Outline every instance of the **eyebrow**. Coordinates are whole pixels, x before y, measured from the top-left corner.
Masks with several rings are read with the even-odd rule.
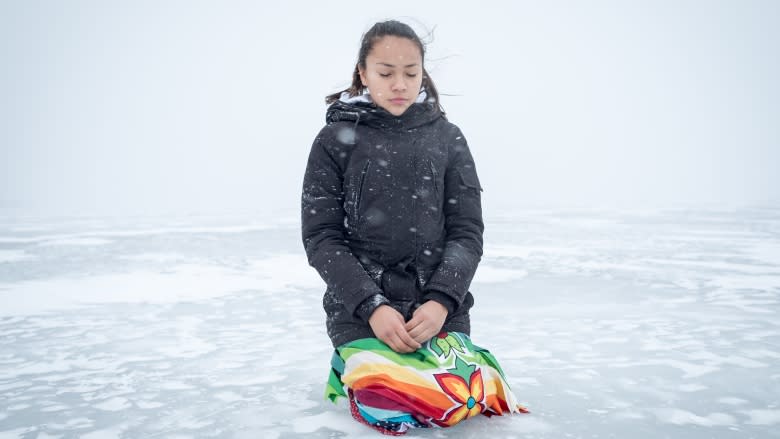
[[[383,62],[377,62],[376,64],[392,68],[396,67],[395,65]],[[414,64],[405,65],[404,68],[414,67],[418,65],[418,63],[412,63]]]

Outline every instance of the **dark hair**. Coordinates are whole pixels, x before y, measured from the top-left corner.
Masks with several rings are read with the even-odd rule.
[[[375,43],[380,39],[386,36],[394,36],[408,39],[417,45],[420,51],[423,62],[423,68],[422,89],[424,89],[427,95],[427,100],[434,103],[442,114],[445,114],[440,103],[438,92],[432,79],[424,67],[425,47],[421,40],[410,26],[404,23],[394,20],[379,22],[375,24],[363,35],[356,65],[352,77],[352,82],[350,87],[344,90],[328,95],[325,99],[327,105],[339,100],[342,93],[347,92],[351,98],[362,94],[366,88],[362,83],[360,77],[359,68],[366,68],[366,58],[371,51]]]

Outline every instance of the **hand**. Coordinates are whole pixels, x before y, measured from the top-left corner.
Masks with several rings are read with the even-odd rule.
[[[443,325],[448,314],[447,308],[438,302],[432,300],[428,300],[414,311],[412,319],[406,323],[405,328],[413,339],[419,343],[424,343],[440,332]]]
[[[409,353],[418,349],[422,346],[410,336],[404,326],[404,318],[400,313],[390,306],[386,305],[381,305],[374,310],[370,317],[368,322],[375,335],[382,341],[388,345],[393,351],[401,353]]]

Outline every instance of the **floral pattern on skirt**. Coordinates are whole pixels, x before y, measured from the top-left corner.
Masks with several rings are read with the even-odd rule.
[[[466,334],[455,332],[443,332],[425,343],[417,351],[404,354],[395,352],[377,338],[359,339],[337,347],[332,358],[330,375],[326,389],[326,397],[335,402],[340,397],[349,398],[353,416],[359,421],[387,434],[404,434],[409,428],[430,427],[449,427],[478,414],[489,416],[528,411],[518,404],[495,357],[487,350],[473,344]]]

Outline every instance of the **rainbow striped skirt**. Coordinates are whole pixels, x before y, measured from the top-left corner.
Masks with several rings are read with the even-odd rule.
[[[473,344],[466,334],[455,332],[444,332],[425,343],[415,352],[403,354],[394,352],[383,342],[375,338],[360,339],[337,347],[332,358],[330,374],[325,395],[334,402],[340,397],[348,397],[353,417],[359,421],[387,434],[396,435],[404,434],[409,428],[430,427],[448,427],[477,414],[489,416],[507,413],[528,412],[516,400],[495,357],[487,350]]]

